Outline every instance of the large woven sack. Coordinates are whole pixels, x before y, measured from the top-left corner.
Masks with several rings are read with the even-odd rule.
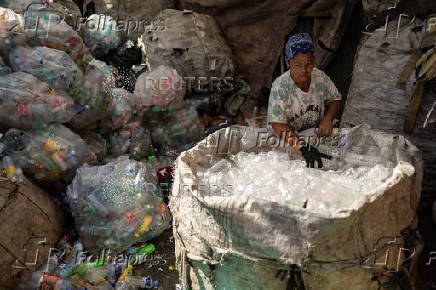
[[[64,221],[63,213],[50,196],[26,178],[25,185],[18,186],[8,181],[0,181],[0,217],[2,221],[0,227],[1,232],[0,243],[0,267],[2,274],[0,278],[0,284],[2,289],[17,289],[20,284],[30,281],[32,273],[41,267],[48,260],[50,248],[55,248],[54,246],[62,234]]]
[[[357,53],[353,73],[353,77],[341,121],[341,127],[350,127],[365,123],[376,129],[404,135],[403,128],[415,82],[415,64],[419,58],[420,36],[413,29],[413,25],[408,25],[406,20],[397,32],[398,20],[393,20],[387,24],[387,31],[376,31],[371,35],[364,38],[360,48]],[[422,151],[425,164],[423,191],[423,196],[429,194],[434,197],[434,193],[436,170],[436,156],[434,149],[434,145],[436,138],[436,125],[432,111],[434,107],[434,84],[428,83],[422,101],[413,132],[407,136]]]
[[[140,42],[145,55],[147,64],[153,69],[162,64],[167,65],[175,69],[184,77],[214,77],[221,78],[233,75],[234,69],[232,57],[232,52],[221,32],[213,17],[207,14],[189,13],[172,9],[166,9],[157,15],[156,18],[165,20],[162,29],[152,31],[144,33]]]
[[[319,289],[316,280],[323,276],[324,289],[339,289],[338,285],[362,284],[361,289],[377,289],[379,280],[371,278],[377,273],[374,267],[360,267],[371,265],[371,256],[386,245],[378,241],[385,237],[401,237],[401,232],[407,228],[416,228],[416,211],[420,195],[422,176],[422,163],[419,150],[405,138],[378,131],[374,131],[362,126],[350,129],[342,129],[334,134],[356,135],[369,133],[378,146],[392,146],[397,161],[392,176],[380,186],[369,192],[350,209],[338,210],[330,215],[311,212],[304,208],[243,196],[211,196],[200,194],[195,168],[202,163],[206,155],[221,156],[231,153],[265,151],[272,150],[263,142],[259,142],[259,135],[266,136],[266,129],[234,126],[213,133],[192,149],[182,153],[176,161],[170,208],[173,215],[173,229],[175,238],[177,265],[183,289],[286,289],[286,281],[275,277],[279,269],[290,269],[295,263],[304,271],[303,280],[308,289]],[[384,252],[378,251],[377,260]],[[388,269],[396,268],[389,264]]]

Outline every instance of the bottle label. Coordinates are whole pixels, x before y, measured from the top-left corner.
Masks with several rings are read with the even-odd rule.
[[[143,222],[141,226],[139,227],[138,232],[135,233],[135,237],[139,237],[139,234],[141,234],[145,231],[146,231],[150,224],[152,220],[152,217],[148,215],[147,215],[143,218],[142,222]]]
[[[16,168],[14,166],[10,166],[6,168],[5,167],[5,171],[7,175],[11,173],[16,173]]]
[[[151,288],[152,284],[152,282],[151,278],[145,277],[143,277],[141,283],[141,287],[144,288]]]
[[[59,276],[55,276],[45,273],[43,275],[43,281],[45,282],[56,283],[59,279],[60,281],[60,277]]]

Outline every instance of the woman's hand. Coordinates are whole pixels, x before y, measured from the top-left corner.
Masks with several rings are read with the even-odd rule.
[[[287,141],[295,150],[299,151],[301,147],[305,145],[305,142],[302,138],[301,140],[297,135],[293,135],[289,137]]]
[[[325,118],[319,123],[318,132],[318,137],[321,136],[331,136],[333,131],[333,120],[332,120],[329,118]]]

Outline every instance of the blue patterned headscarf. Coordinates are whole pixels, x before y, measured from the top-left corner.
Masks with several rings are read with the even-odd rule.
[[[309,54],[314,52],[314,48],[312,40],[309,34],[307,33],[297,33],[299,34],[292,35],[289,39],[286,44],[285,51],[285,59],[287,63],[290,60],[298,54]]]

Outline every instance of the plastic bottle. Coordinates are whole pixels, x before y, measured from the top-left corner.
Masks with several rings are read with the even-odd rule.
[[[68,168],[68,166],[66,162],[62,156],[64,155],[58,152],[51,152],[50,155],[52,159],[56,164],[62,171],[66,171]]]
[[[145,215],[143,218],[141,223],[136,227],[135,231],[134,236],[138,238],[143,233],[147,230],[149,226],[152,221],[152,217],[148,215]]]
[[[84,278],[92,284],[94,285],[104,281],[106,276],[107,276],[108,271],[107,267],[92,267],[88,269]]]
[[[116,237],[128,239],[133,237],[135,233],[135,228],[133,224],[132,224],[124,218],[121,218],[117,220],[112,224],[112,228],[114,229]]]
[[[106,237],[110,236],[112,232],[112,228],[103,226],[99,226],[89,225],[88,227],[84,226],[81,229],[82,232],[89,232],[87,233],[91,236],[97,236]]]
[[[113,238],[109,238],[104,241],[104,246],[110,249],[118,249],[122,247],[121,243]]]
[[[8,179],[13,182],[16,182],[17,176],[16,178],[17,174],[16,169],[12,160],[9,156],[5,156],[2,161],[2,165],[6,174]]]
[[[17,167],[16,170],[16,183],[19,184],[24,184],[24,179],[25,181],[23,171],[20,167]]]
[[[60,269],[58,271],[59,276],[64,279],[69,279],[72,275],[73,269],[70,265],[62,264],[61,266],[60,264]]]
[[[138,249],[137,253],[139,254],[143,254],[147,253],[148,254],[152,254],[155,250],[155,246],[151,243],[146,246],[139,249]]]
[[[94,193],[90,195],[89,194],[88,199],[91,203],[103,216],[107,216],[109,213],[108,209],[98,200],[97,196]]]
[[[119,278],[118,281],[124,281],[127,276],[132,276],[132,274],[133,266],[131,265],[130,264],[127,268],[122,271],[122,273]]]
[[[371,156],[358,154],[352,152],[348,152],[345,156],[344,160],[347,163],[355,165],[371,167],[375,166],[379,161],[379,157],[375,156]]]
[[[88,282],[81,278],[80,275],[76,274],[75,274],[71,277],[71,281],[76,285],[80,287],[91,287],[92,285]]]
[[[107,280],[112,283],[115,283],[122,272],[122,266],[116,263],[112,263],[114,264],[109,264],[107,268],[108,269],[107,276]]]
[[[47,274],[48,273],[35,272],[33,276],[33,281],[38,280],[37,283],[38,286],[37,289],[55,289],[62,290],[73,289],[73,284],[68,281],[62,279],[61,277],[53,275]]]
[[[393,168],[395,165],[396,161],[395,150],[390,146],[383,146],[380,151],[380,154],[378,162],[385,167],[389,168]]]
[[[126,276],[125,278],[125,282],[130,286],[136,287],[149,289],[152,288],[153,284],[153,283],[152,279],[148,277],[130,276]]]
[[[2,142],[0,142],[0,157],[2,155],[6,148],[6,145]]]

